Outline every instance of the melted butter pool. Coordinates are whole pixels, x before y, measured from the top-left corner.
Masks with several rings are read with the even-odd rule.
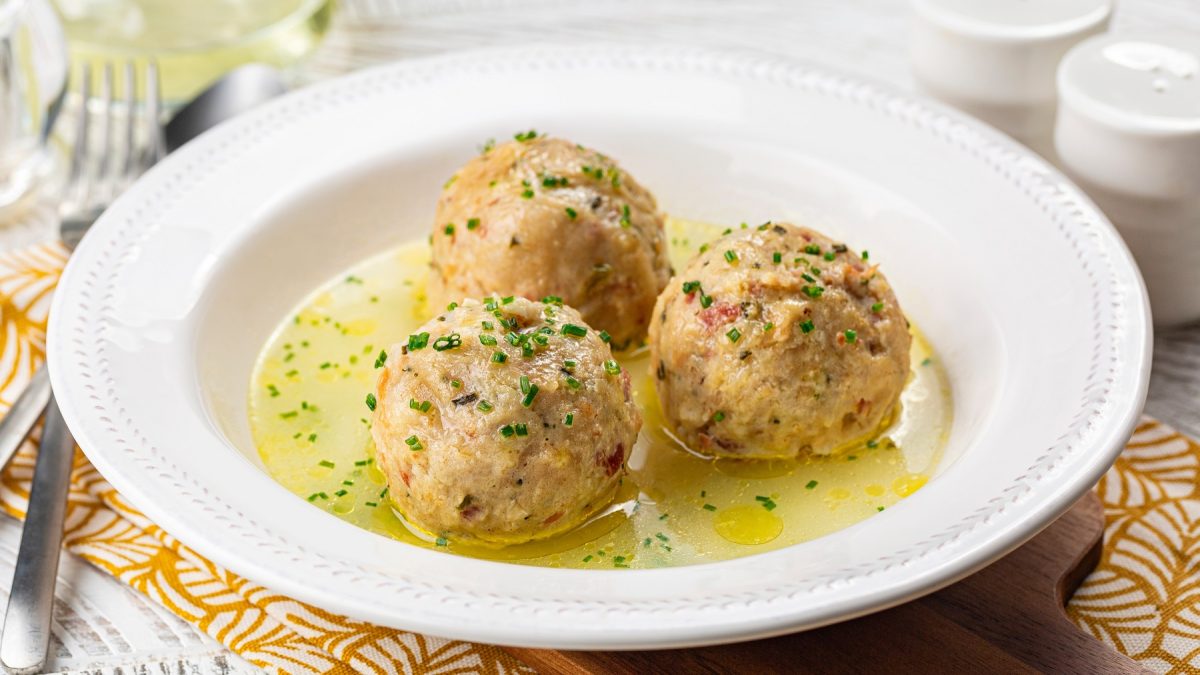
[[[630,471],[611,507],[580,528],[551,540],[493,550],[473,548],[416,534],[389,508],[383,474],[375,466],[365,396],[374,389],[376,358],[381,350],[407,337],[432,314],[423,295],[430,253],[423,240],[367,260],[314,292],[276,331],[262,351],[252,377],[249,405],[252,434],[266,468],[277,481],[310,503],[360,527],[416,545],[479,557],[552,567],[599,568],[647,568],[711,562],[781,548],[828,534],[875,515],[923,487],[940,457],[951,422],[951,399],[943,369],[918,333],[911,353],[913,376],[903,393],[900,413],[873,439],[831,457],[764,461],[708,460],[683,449],[667,431],[656,397],[644,348],[619,356],[634,378],[634,395],[646,422],[628,462]],[[720,234],[716,227],[672,219],[667,222],[674,264],[680,269],[700,244]]]

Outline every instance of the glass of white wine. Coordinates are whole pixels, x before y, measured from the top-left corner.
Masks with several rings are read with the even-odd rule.
[[[54,0],[65,27],[73,65],[92,61],[92,72],[101,72],[105,62],[156,60],[162,76],[162,96],[168,105],[185,102],[230,69],[253,61],[287,69],[311,53],[330,26],[335,0]]]
[[[63,100],[67,77],[67,56],[62,31],[51,7],[43,0],[0,0],[0,222],[7,224],[24,211],[39,188],[52,176],[55,166],[55,156],[48,141]]]

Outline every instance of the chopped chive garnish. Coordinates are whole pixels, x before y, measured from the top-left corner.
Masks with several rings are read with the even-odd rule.
[[[479,335],[478,338],[481,344],[488,346],[493,346],[497,345],[497,341],[495,337],[490,335]]]
[[[573,324],[564,324],[561,330],[562,334],[579,338],[586,336],[587,332],[587,328]]]
[[[763,330],[764,332],[771,331],[774,327],[774,326],[773,322],[767,322],[763,324]]]
[[[782,260],[782,254],[779,252],[774,252],[772,258],[774,264],[780,264]]]
[[[884,306],[884,302],[875,302],[871,307],[871,311],[874,313],[878,313],[882,310]]]
[[[621,227],[627,228],[631,226],[630,208],[628,204],[624,204],[622,210],[622,215],[620,221]]]
[[[443,537],[437,537],[435,541],[435,545],[440,547],[444,547],[448,545],[448,540]]]
[[[806,320],[800,323],[800,328],[802,332],[806,334],[814,330],[814,323],[810,320]]]
[[[599,334],[599,338],[606,343],[611,343],[611,335],[606,331],[602,330]]]
[[[863,260],[868,260],[869,258],[869,251],[865,250],[863,250],[861,254],[862,261]]]
[[[481,399],[476,406],[478,410],[484,413],[491,412],[494,408],[492,404],[486,400]]]
[[[514,135],[514,139],[520,142],[526,142],[535,139],[538,135],[536,131],[532,129],[525,132],[519,132]]]
[[[818,486],[818,481],[814,480],[810,480],[805,486],[806,489],[813,489]]]
[[[724,420],[726,416],[723,411],[717,410],[712,416],[712,420],[715,422],[720,422]]]
[[[574,417],[574,413],[567,413],[564,418],[563,423],[564,425],[569,427],[573,425]]]
[[[418,334],[409,335],[407,347],[410,351],[413,351],[425,348],[428,344],[430,334],[427,332],[423,332]]]
[[[374,501],[367,501],[363,503],[367,506],[374,508],[378,506],[378,503]]]
[[[344,489],[340,489],[333,494],[338,497],[344,496],[349,493],[348,492],[348,491]]]
[[[316,441],[318,436],[316,433],[312,433],[308,436],[308,440],[310,443]]]
[[[829,261],[833,261],[835,258],[835,253],[832,251],[827,251],[823,256],[824,260]]]
[[[824,288],[819,286],[811,285],[806,285],[802,287],[802,292],[810,298],[818,298],[823,294]]]
[[[855,330],[847,329],[844,333],[845,339],[847,343],[854,343],[857,338],[857,334]]]
[[[373,463],[373,459],[369,458],[367,459],[354,461],[354,466],[365,466],[369,465]]]
[[[566,213],[570,219],[575,219],[577,216],[577,212],[574,208],[566,207],[565,210]]]
[[[293,418],[297,416],[299,412],[292,410],[294,411],[288,411],[279,414],[280,418],[285,419]]]
[[[507,355],[503,352],[497,351],[492,354],[491,361],[494,363],[504,363],[507,359]]]
[[[527,425],[523,423],[516,423],[514,426],[515,435],[520,436],[528,436]]]
[[[335,468],[335,463],[331,461],[327,460],[322,460],[318,462],[319,466],[332,469]]]
[[[732,250],[726,250],[724,253],[724,258],[728,263],[732,264],[738,261],[738,257],[736,252]]]
[[[376,398],[373,393],[369,393],[366,397],[365,401],[368,408],[372,411],[376,410],[377,402]]]
[[[571,389],[577,390],[581,387],[581,383],[575,378],[571,376],[567,376],[565,381],[566,381],[567,386]]]
[[[461,336],[457,333],[452,333],[452,334],[440,337],[435,340],[433,344],[433,349],[437,351],[445,351],[459,347],[462,343]]]
[[[479,225],[481,221],[477,218],[471,218],[467,220],[466,226],[468,230],[475,230]]]
[[[607,373],[611,375],[617,375],[621,373],[621,369],[619,365],[615,360],[609,359],[604,362],[604,367]]]
[[[805,247],[804,252],[810,255],[818,255],[822,252],[819,246],[814,244],[810,244]]]
[[[448,223],[444,228],[444,234],[448,236],[452,236],[455,231],[455,227],[454,223]]]
[[[777,505],[770,497],[766,496],[756,496],[755,499],[768,511],[775,509]]]
[[[405,439],[405,443],[409,446],[410,450],[415,451],[423,450],[423,446],[420,442],[419,438],[415,435],[412,435]]]
[[[505,438],[512,438],[515,434],[515,430],[513,426],[506,424],[499,429],[500,435]]]
[[[731,342],[736,343],[740,339],[741,335],[740,331],[735,327],[729,330],[726,334],[728,338]]]
[[[708,511],[716,511],[717,507],[711,504],[705,504],[704,503],[703,508]]]
[[[460,380],[456,379],[452,379],[450,383],[451,387],[457,389],[462,387],[462,383]]]
[[[706,294],[701,293],[700,298],[700,303],[702,307],[706,309],[710,307],[713,303],[713,298]]]
[[[381,351],[375,362],[375,368],[377,369],[382,367],[386,362],[388,356],[386,350],[381,350]]]
[[[267,388],[271,397],[276,397],[280,395],[278,388],[273,384],[268,384]]]
[[[927,366],[931,364],[932,363],[932,359],[928,357],[924,359],[923,359],[921,363],[922,366]]]
[[[539,389],[536,384],[530,384],[529,389],[522,400],[522,405],[525,407],[531,407],[533,401],[538,393]]]
[[[422,401],[418,401],[415,399],[410,399],[409,403],[409,407],[422,413],[428,413],[432,406],[432,404],[429,400]]]
[[[682,292],[685,294],[689,294],[694,292],[700,289],[701,285],[699,281],[685,281],[682,285]]]

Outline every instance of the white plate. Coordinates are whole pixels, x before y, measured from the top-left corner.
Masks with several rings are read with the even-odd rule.
[[[53,384],[65,417],[92,462],[127,499],[172,534],[214,561],[265,586],[322,607],[389,626],[479,641],[565,648],[637,648],[704,644],[777,634],[853,617],[916,597],[958,579],[1017,546],[1066,509],[1108,469],[1130,432],[1145,396],[1150,348],[1148,313],[1141,278],[1120,239],[1098,211],[1063,177],[1006,137],[941,107],[855,79],[788,62],[670,49],[532,48],[399,63],[304,89],[208,133],[156,167],[106,213],[73,257],[55,296],[48,342]],[[881,515],[808,544],[716,564],[645,571],[545,569],[474,560],[412,547],[353,527],[293,496],[262,471],[246,425],[247,390],[253,359],[276,323],[317,283],[380,249],[427,234],[440,185],[483,141],[531,127],[592,145],[616,157],[676,215],[721,223],[790,219],[830,231],[881,260],[909,316],[926,332],[949,370],[956,410],[947,456],[926,488]]]

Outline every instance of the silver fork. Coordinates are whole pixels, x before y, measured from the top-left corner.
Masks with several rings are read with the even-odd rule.
[[[44,407],[46,414],[18,556],[0,640],[0,663],[10,673],[35,673],[43,670],[49,644],[55,586],[75,443],[51,394],[49,382],[43,365],[0,424],[0,467],[18,446]],[[115,196],[162,155],[159,79],[156,64],[150,63],[146,73],[146,146],[137,146],[135,67],[128,62],[124,69],[125,124],[119,137],[114,139],[115,102],[113,95],[113,66],[107,63],[102,73],[98,120],[99,150],[93,162],[88,142],[92,121],[90,67],[84,64],[80,89],[81,103],[71,158],[71,167],[62,199],[60,237],[71,251]]]
[[[112,156],[113,128],[112,65],[108,64],[104,70],[101,95],[102,113],[99,123],[102,136],[99,166],[90,161],[91,153],[89,148],[91,117],[88,104],[91,91],[91,66],[84,65],[80,94],[84,104],[77,119],[68,177],[60,207],[61,218],[60,237],[69,250],[73,250],[89,227],[98,217],[104,206],[143,170],[160,159],[165,150],[158,121],[161,113],[159,82],[156,64],[151,62],[147,69],[145,89],[147,131],[145,145],[138,148],[136,134],[136,115],[135,70],[132,63],[127,63],[124,70],[124,100],[126,119],[121,142],[124,148],[123,156]],[[51,396],[49,378],[43,365],[37,369],[26,388],[0,420],[0,468],[7,465],[47,406]],[[121,171],[117,171],[117,161],[121,162]]]

